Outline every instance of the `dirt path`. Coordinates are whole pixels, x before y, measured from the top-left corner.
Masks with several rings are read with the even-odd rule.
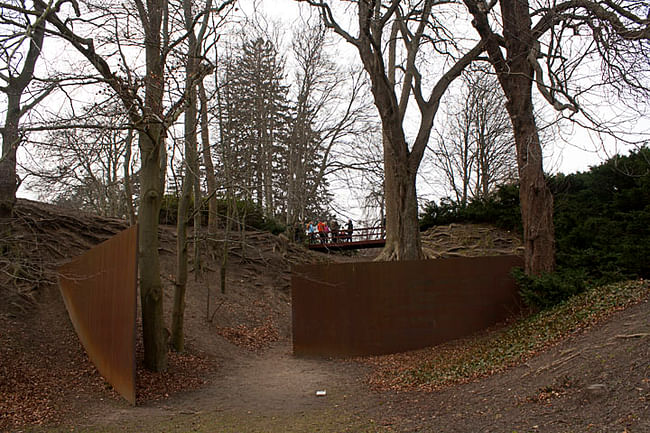
[[[638,433],[650,431],[650,303],[646,301],[618,314],[610,320],[585,333],[577,334],[522,365],[485,379],[431,393],[370,392],[362,381],[368,370],[351,361],[304,359],[292,357],[288,342],[279,343],[263,354],[225,360],[210,387],[132,409],[115,402],[104,404],[84,423],[76,423],[75,431],[222,432],[303,432],[312,431],[335,432],[385,431],[408,432],[617,432]],[[316,390],[327,390],[327,397],[316,397]]]
[[[365,367],[350,361],[297,358],[292,355],[289,341],[282,341],[260,355],[239,356],[221,361],[222,366],[217,372],[210,385],[200,390],[181,394],[161,402],[153,402],[140,407],[130,408],[120,402],[107,402],[94,408],[84,422],[75,422],[75,431],[200,431],[213,432],[356,431],[373,431],[372,422],[365,416],[378,402],[378,396],[367,389],[362,382],[367,371]],[[326,390],[326,396],[317,396],[316,391]]]
[[[228,361],[215,380],[215,385],[203,392],[193,393],[189,400],[181,403],[203,408],[206,403],[221,410],[243,410],[265,413],[285,411],[290,413],[326,407],[333,401],[338,401],[344,396],[352,396],[360,392],[362,388],[360,380],[365,372],[357,365],[350,362],[297,358],[291,354],[289,345],[286,341],[276,345],[263,354],[244,359]],[[316,390],[325,390],[327,394],[323,399],[316,396]]]

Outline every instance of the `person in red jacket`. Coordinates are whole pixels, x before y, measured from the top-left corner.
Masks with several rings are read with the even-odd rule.
[[[321,221],[319,221],[317,225],[318,232],[319,234],[321,239],[321,243],[326,243],[327,239],[326,227],[325,222]]]

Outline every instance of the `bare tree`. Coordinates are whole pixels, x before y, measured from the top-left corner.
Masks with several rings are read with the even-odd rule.
[[[181,195],[178,208],[177,229],[177,272],[175,285],[171,339],[173,348],[181,353],[184,349],[184,321],[185,299],[188,271],[188,255],[187,226],[188,210],[192,197],[194,205],[193,213],[194,217],[194,258],[195,272],[198,273],[199,241],[199,234],[201,223],[200,213],[201,201],[197,133],[197,92],[199,83],[203,80],[196,80],[196,76],[200,74],[200,64],[201,50],[209,23],[209,16],[203,16],[199,30],[195,33],[195,17],[192,0],[183,0],[183,13],[188,45],[185,66],[185,89],[184,132],[185,153],[184,158],[185,173],[183,178]],[[211,0],[206,1],[205,10],[210,10],[212,4]]]
[[[209,110],[208,99],[204,83],[200,81],[199,86],[200,114],[200,128],[202,149],[203,163],[205,168],[208,200],[208,231],[211,236],[216,233],[217,225],[217,182],[214,164],[212,156],[209,128],[208,114]]]
[[[503,96],[496,78],[482,70],[463,75],[463,87],[459,94],[451,99],[442,130],[438,131],[432,147],[433,163],[444,175],[447,180],[450,192],[455,198],[455,202],[464,205],[471,199],[486,197],[499,185],[516,179],[516,163],[511,124],[503,103]]]
[[[473,18],[472,23],[485,44],[490,63],[494,69],[507,100],[506,107],[513,125],[517,154],[520,183],[520,197],[525,247],[525,269],[528,274],[540,274],[554,269],[553,198],[545,181],[542,163],[542,149],[534,115],[532,91],[535,84],[541,95],[557,110],[575,113],[580,111],[578,88],[570,85],[581,65],[595,58],[600,59],[605,84],[647,95],[648,40],[650,36],[650,25],[647,19],[649,8],[647,2],[629,1],[560,1],[531,6],[527,0],[496,0],[489,2],[473,0],[463,0]],[[593,79],[583,85],[594,88]]]
[[[327,177],[345,166],[344,162],[335,160],[335,154],[344,142],[357,140],[373,122],[367,121],[371,118],[369,105],[363,95],[367,88],[360,72],[342,68],[333,61],[328,51],[329,45],[327,30],[324,26],[305,24],[293,34],[292,53],[296,64],[294,82],[296,89],[292,118],[289,127],[286,184],[286,222],[288,227],[299,227],[311,216],[324,213],[328,204]]]
[[[319,109],[323,108],[336,86],[340,81],[336,76],[335,65],[327,59],[324,49],[326,41],[326,35],[322,27],[304,27],[293,34],[292,49],[297,65],[295,77],[298,87],[295,105],[295,113],[291,119],[287,147],[287,172],[285,176],[287,185],[286,204],[286,223],[288,227],[302,226],[309,206],[314,204],[318,207],[324,198],[319,196],[318,190],[323,176],[314,176],[320,161],[324,158],[320,134],[315,129],[315,122]]]
[[[329,1],[304,0],[312,5],[318,7],[325,25],[355,47],[372,84],[372,92],[382,123],[384,138],[384,159],[387,232],[386,245],[379,258],[385,260],[405,260],[422,258],[418,219],[418,210],[416,188],[416,176],[430,136],[430,131],[442,97],[450,84],[483,50],[482,42],[468,50],[454,45],[449,30],[437,20],[431,19],[434,6],[444,6],[433,0],[403,1],[360,0],[355,2],[357,27],[354,35],[339,23]],[[428,45],[430,56],[440,55],[440,63],[451,65],[434,83],[423,84],[424,74],[421,70],[423,52]],[[404,123],[408,104],[412,95],[421,117],[413,143],[409,145]],[[430,64],[435,60],[427,59]]]
[[[166,107],[165,102],[165,80],[170,72],[166,62],[171,51],[187,38],[187,32],[172,33],[168,0],[149,0],[145,3],[140,0],[134,0],[136,15],[126,12],[126,29],[115,28],[112,51],[122,63],[120,74],[113,69],[106,56],[97,51],[95,41],[92,37],[81,36],[73,30],[76,23],[81,30],[99,30],[114,22],[120,23],[115,7],[94,5],[92,10],[86,11],[82,20],[66,14],[65,18],[58,17],[63,5],[59,3],[49,8],[46,18],[56,31],[87,59],[103,80],[120,98],[138,135],[138,140],[142,162],[140,173],[139,232],[139,261],[145,366],[154,371],[165,370],[167,363],[167,340],[163,323],[163,300],[158,249],[158,221],[163,186],[161,182],[164,172],[161,162],[168,128],[177,118],[182,110],[187,94],[183,91],[176,100]],[[145,75],[142,79],[144,94],[142,98],[134,84],[136,79],[119,38],[130,37],[135,47],[139,29],[143,29],[140,41],[144,39]],[[232,4],[235,0],[226,0],[214,10],[220,11]],[[201,68],[201,72],[193,78],[199,82],[209,69]],[[76,17],[81,16],[80,4],[72,2]],[[138,21],[139,26],[128,25],[135,17]],[[44,9],[48,6],[40,0],[36,0]],[[96,22],[92,18],[102,18],[101,22]]]
[[[1,31],[0,36],[0,91],[6,96],[6,107],[4,124],[0,129],[2,140],[2,152],[0,156],[0,226],[0,237],[8,228],[7,220],[12,217],[17,188],[16,154],[23,138],[20,127],[20,120],[25,114],[44,99],[55,87],[46,81],[35,80],[35,67],[42,50],[45,33],[44,15],[46,8],[43,4],[35,4],[33,10],[25,9],[21,1],[1,2],[0,27]],[[33,86],[34,80],[39,85]]]
[[[106,216],[130,218],[132,213],[131,158],[132,133],[128,128],[126,115],[119,105],[110,104],[91,104],[78,111],[78,115],[67,119],[59,117],[49,122],[52,129],[43,133],[41,141],[36,141],[36,134],[30,141],[34,150],[31,164],[24,168],[31,177],[30,186],[43,197],[47,197],[59,204],[72,206]],[[92,124],[76,123],[76,119],[92,120]]]
[[[433,164],[439,171],[443,173],[451,191],[455,196],[457,203],[465,204],[468,198],[471,174],[475,169],[476,164],[472,138],[472,103],[465,92],[456,101],[456,108],[452,108],[453,112],[447,114],[448,120],[443,131],[436,131],[432,152],[432,158]]]

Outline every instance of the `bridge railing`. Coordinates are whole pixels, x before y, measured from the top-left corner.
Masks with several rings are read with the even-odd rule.
[[[308,244],[319,244],[326,243],[331,244],[355,242],[360,242],[377,240],[381,240],[385,239],[385,227],[381,226],[377,226],[375,227],[370,227],[354,228],[351,232],[345,228],[327,233],[314,233],[310,238],[308,235]]]

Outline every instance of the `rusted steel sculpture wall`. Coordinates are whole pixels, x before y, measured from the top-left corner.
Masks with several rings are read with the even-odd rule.
[[[137,266],[137,226],[133,226],[104,242],[59,268],[59,283],[62,295],[72,323],[91,360],[105,379],[128,401],[135,405],[135,349]]]
[[[313,265],[297,266],[292,271],[293,346],[295,355],[336,356],[350,356],[394,353],[433,345],[470,334],[503,320],[519,310],[520,304],[515,283],[509,274],[512,267],[524,265],[521,258],[513,256],[458,258],[416,261]]]

